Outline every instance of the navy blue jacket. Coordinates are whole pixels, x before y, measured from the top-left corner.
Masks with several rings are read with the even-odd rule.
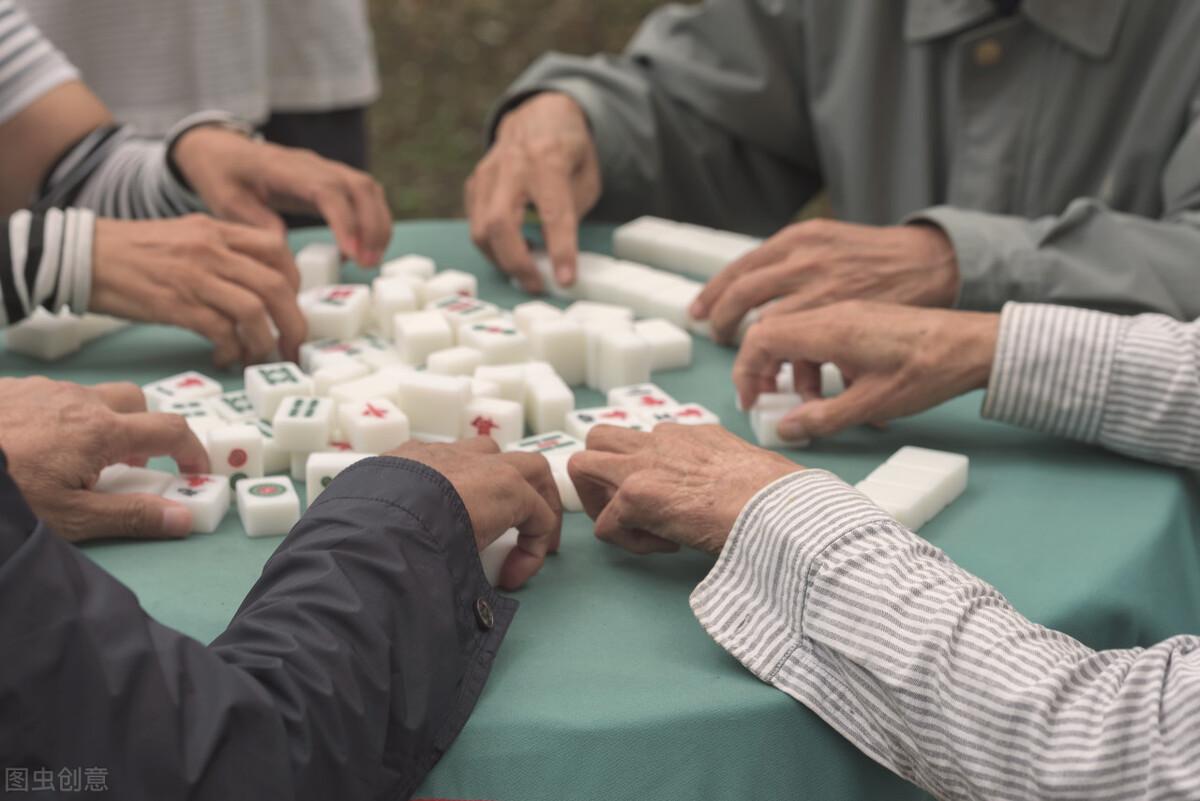
[[[0,767],[18,767],[103,766],[110,799],[215,799],[396,799],[409,797],[461,730],[480,693],[517,604],[497,596],[482,574],[469,516],[451,484],[438,473],[413,461],[384,457],[360,462],[335,479],[281,544],[224,632],[209,647],[157,623],[143,611],[130,591],[35,519],[0,459]]]

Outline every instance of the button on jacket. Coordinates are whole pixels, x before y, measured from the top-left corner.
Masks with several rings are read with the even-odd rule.
[[[1000,16],[989,0],[709,0],[699,6],[666,6],[649,17],[623,55],[586,58],[548,53],[521,76],[498,105],[499,114],[534,91],[557,90],[573,96],[587,112],[602,161],[604,193],[595,216],[615,220],[651,213],[764,234],[783,226],[816,191],[826,188],[837,218],[879,226],[921,217],[943,227],[955,247],[963,280],[960,306],[998,310],[1006,300],[1049,301],[1120,311],[1161,311],[1189,321],[1200,313],[1200,3],[1114,0],[1025,0],[1012,16]]]

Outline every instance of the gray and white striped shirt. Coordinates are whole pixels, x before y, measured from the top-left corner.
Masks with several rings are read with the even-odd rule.
[[[66,305],[78,314],[86,311],[90,293],[95,215],[128,218],[168,217],[204,209],[202,202],[171,173],[168,156],[172,141],[191,126],[185,119],[166,141],[140,138],[130,129],[113,126],[98,129],[65,153],[46,178],[37,197],[30,199],[30,207],[0,218],[0,328],[24,319],[40,306],[55,312]],[[16,116],[39,98],[64,83],[78,79],[75,69],[10,0],[0,0],[0,125]]]
[[[1096,651],[1023,618],[996,589],[953,564],[940,550],[908,531],[843,482],[825,471],[809,470],[789,475],[761,491],[743,510],[715,567],[690,597],[694,613],[713,638],[759,677],[804,703],[873,759],[943,799],[1125,799],[1198,797],[1200,781],[1200,637],[1179,635],[1146,649]],[[1200,467],[1200,322],[1187,324],[1156,315],[1125,317],[1055,306],[1008,304],[1002,314],[1001,334],[984,411],[989,417],[1095,443],[1144,459]]]

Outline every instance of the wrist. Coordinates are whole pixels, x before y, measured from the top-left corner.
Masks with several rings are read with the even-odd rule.
[[[918,239],[918,265],[927,273],[929,280],[926,296],[920,300],[922,305],[950,308],[955,306],[961,287],[961,277],[956,253],[952,242],[945,232],[938,226],[924,221],[917,221],[906,225]]]
[[[955,314],[963,319],[959,348],[965,360],[964,391],[987,388],[990,380],[998,342],[1000,325],[1000,315],[995,313],[967,312],[959,312]]]
[[[206,111],[185,117],[169,131],[166,138],[168,167],[173,177],[186,188],[192,189],[192,180],[196,171],[208,155],[230,147],[237,147],[248,142],[257,141],[259,137],[252,125],[224,112]]]

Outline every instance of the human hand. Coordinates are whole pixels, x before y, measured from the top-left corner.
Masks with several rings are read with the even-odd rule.
[[[816,218],[786,227],[758,248],[729,265],[706,285],[691,308],[692,317],[711,320],[715,340],[724,344],[731,342],[744,315],[755,307],[780,299],[764,311],[764,317],[822,306],[842,300],[869,299],[919,306],[951,306],[958,294],[959,278],[956,255],[947,237],[939,228],[923,224],[885,227],[852,224]]]
[[[64,538],[74,542],[111,537],[156,538],[183,538],[191,531],[192,517],[188,508],[155,495],[137,494],[108,495],[92,491],[102,469],[114,463],[143,464],[152,456],[170,456],[184,473],[207,473],[209,465],[205,449],[180,415],[147,413],[141,388],[127,383],[101,384],[89,387],[37,377],[0,379],[0,445],[7,458],[9,472],[38,517]]]
[[[599,160],[586,117],[576,102],[564,94],[548,92],[536,95],[504,115],[497,128],[496,139],[465,184],[465,201],[473,243],[502,270],[514,276],[527,292],[541,292],[542,283],[521,230],[527,206],[532,203],[539,214],[547,249],[558,283],[565,286],[574,283],[577,265],[579,220],[596,204],[602,191]]]
[[[749,329],[734,364],[733,379],[743,408],[751,408],[759,393],[775,391],[775,378],[782,363],[792,362],[796,389],[806,400],[781,420],[778,433],[786,440],[825,436],[856,424],[877,422],[920,412],[965,392],[987,386],[997,342],[999,314],[927,309],[863,301],[847,301],[809,311],[765,317]],[[841,395],[823,400],[820,391],[820,364],[831,361],[839,367],[848,386]]]
[[[492,438],[478,437],[449,444],[429,444],[411,441],[386,454],[419,462],[437,471],[455,487],[470,517],[478,549],[483,550],[511,528],[518,529],[518,541],[501,569],[499,583],[502,589],[515,590],[540,570],[547,553],[557,552],[561,539],[562,506],[548,462],[541,455],[515,452],[501,453]]]
[[[804,469],[779,454],[753,446],[719,426],[691,426],[661,423],[648,433],[610,426],[596,426],[588,433],[587,450],[573,455],[567,467],[586,512],[595,522],[595,536],[638,554],[675,551],[682,545],[715,554],[720,552],[741,510],[757,492],[780,477]]]
[[[382,187],[370,175],[308,151],[252,140],[238,133],[213,126],[200,126],[185,133],[175,144],[172,154],[175,164],[216,217],[284,233],[284,224],[277,212],[321,216],[331,228],[342,254],[365,266],[378,266],[392,235],[392,216]]]
[[[214,342],[214,363],[220,367],[263,362],[278,345],[268,322],[273,321],[279,332],[278,348],[285,359],[296,361],[308,328],[295,299],[300,277],[281,234],[200,215],[191,215],[177,219],[144,221],[96,220],[90,310],[128,319],[177,325],[196,331]]]

